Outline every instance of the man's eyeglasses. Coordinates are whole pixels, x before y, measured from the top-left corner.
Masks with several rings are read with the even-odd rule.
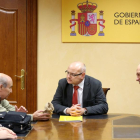
[[[71,73],[66,70],[65,72],[66,74],[71,76],[74,77],[75,77],[82,74],[82,73],[77,74]]]

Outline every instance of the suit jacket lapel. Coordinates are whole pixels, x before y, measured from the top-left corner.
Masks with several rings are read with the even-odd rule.
[[[73,93],[73,86],[70,84],[69,83],[67,89],[66,94],[67,92],[67,97],[68,107],[71,107],[72,105],[72,99],[73,95],[72,97]]]
[[[83,94],[83,107],[86,107],[87,106],[87,102],[86,101],[91,99],[89,99],[90,97],[90,86],[89,79],[86,75],[85,77],[84,85]]]

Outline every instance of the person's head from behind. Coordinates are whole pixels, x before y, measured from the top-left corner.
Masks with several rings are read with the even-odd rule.
[[[11,78],[11,77],[8,76],[8,75],[1,73],[0,74],[0,98],[1,100],[6,99],[9,95],[11,92],[12,94],[12,90],[13,82]]]
[[[136,77],[137,75],[136,81],[138,81],[140,85],[140,64],[139,64],[136,71]]]
[[[86,68],[85,64],[84,64],[81,62],[75,62],[71,63],[66,71],[67,74],[66,79],[67,77],[67,81],[69,84],[78,85],[80,83],[81,83],[85,76]]]

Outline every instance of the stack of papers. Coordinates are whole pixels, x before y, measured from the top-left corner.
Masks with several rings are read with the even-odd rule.
[[[79,122],[83,121],[83,116],[66,116],[60,115],[59,122]]]

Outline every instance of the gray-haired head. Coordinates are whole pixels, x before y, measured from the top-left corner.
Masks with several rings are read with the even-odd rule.
[[[71,63],[69,67],[73,67],[78,70],[79,70],[79,72],[83,73],[84,72],[85,73],[86,72],[86,68],[85,64],[79,61],[78,61]]]
[[[8,78],[11,78],[7,75],[2,73],[0,73],[0,85],[4,85],[2,86],[6,88],[8,84]]]
[[[86,66],[83,62],[83,65],[81,69],[81,72],[85,72],[86,74]]]

